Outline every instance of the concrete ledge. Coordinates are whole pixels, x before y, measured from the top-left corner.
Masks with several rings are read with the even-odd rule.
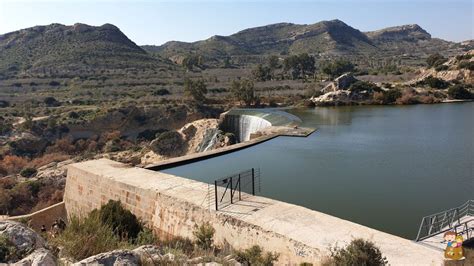
[[[169,159],[153,164],[145,166],[144,168],[155,171],[161,170],[199,161],[230,153],[256,145],[267,141],[280,136],[285,136],[306,137],[313,133],[317,129],[309,128],[300,128],[278,127],[269,127],[261,131],[260,136],[252,138],[251,140],[239,143],[229,146],[199,153],[192,154]]]
[[[69,165],[64,201],[68,215],[83,215],[99,207],[110,199],[119,200],[130,210],[162,236],[171,235],[191,238],[195,225],[209,222],[216,229],[215,242],[220,243],[226,242],[239,249],[247,248],[255,244],[263,247],[267,250],[280,253],[280,264],[295,264],[303,262],[311,262],[317,264],[328,254],[330,246],[348,244],[353,238],[361,238],[374,241],[392,265],[443,265],[442,252],[427,248],[411,241],[354,223],[299,206],[262,197],[249,197],[220,211],[213,210],[209,203],[208,184],[171,175],[140,168],[130,167],[120,163],[103,159]]]

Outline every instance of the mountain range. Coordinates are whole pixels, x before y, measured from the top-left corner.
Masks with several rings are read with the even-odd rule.
[[[371,32],[362,32],[338,20],[330,20],[307,25],[301,25],[289,23],[281,23],[247,29],[228,36],[214,36],[208,39],[191,43],[172,41],[159,46],[148,45],[139,47],[114,25],[108,24],[97,27],[80,24],[69,26],[58,24],[38,26],[0,35],[0,79],[21,75],[45,76],[64,75],[90,75],[98,73],[110,73],[126,70],[144,70],[171,69],[185,57],[192,54],[202,56],[210,67],[218,67],[224,58],[230,58],[238,65],[244,65],[262,61],[265,56],[272,55],[286,56],[290,54],[309,53],[323,59],[342,56],[355,61],[384,59],[388,57],[423,58],[432,53],[439,52],[447,55],[463,50],[473,49],[471,41],[464,45],[435,38],[418,25],[408,25],[393,27]]]

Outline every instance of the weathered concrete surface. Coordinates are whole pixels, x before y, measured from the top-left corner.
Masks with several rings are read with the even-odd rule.
[[[55,220],[60,218],[64,220],[67,218],[66,211],[64,205],[64,201],[59,203],[55,204],[48,207],[32,213],[24,215],[16,216],[10,216],[0,217],[0,222],[1,220],[22,221],[27,221],[29,227],[33,229],[39,233],[42,225],[50,229]]]
[[[324,256],[328,254],[328,248],[333,245],[345,245],[355,238],[362,238],[374,241],[388,259],[391,265],[442,265],[442,253],[415,243],[411,241],[302,207],[262,197],[250,197],[229,207],[217,212],[208,207],[208,184],[171,175],[139,168],[134,168],[105,159],[74,164],[69,166],[64,200],[68,215],[81,215],[99,207],[110,199],[120,200],[124,205],[162,236],[173,235],[192,238],[192,232],[195,225],[210,222],[216,230],[215,240],[218,244],[226,241],[236,248],[241,249],[257,244],[268,250],[280,252],[280,263],[293,264],[304,262],[312,262],[318,264]]]

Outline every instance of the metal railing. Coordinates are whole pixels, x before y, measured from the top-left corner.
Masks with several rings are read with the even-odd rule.
[[[223,178],[215,180],[214,183],[209,186],[208,196],[209,200],[214,199],[215,210],[218,210],[235,203],[249,196],[255,195],[261,191],[260,169],[256,168],[254,168]],[[211,186],[213,190],[211,195]]]
[[[474,216],[474,200],[470,200],[458,207],[454,208],[441,212],[427,216],[423,217],[415,241],[421,241],[441,233],[448,231],[453,230],[457,232],[458,228],[462,228],[462,232],[470,233],[473,229],[468,226],[468,221],[462,221],[463,218],[469,216]]]

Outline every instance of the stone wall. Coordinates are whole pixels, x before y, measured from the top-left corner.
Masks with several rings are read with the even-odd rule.
[[[41,226],[44,225],[47,229],[51,228],[51,227],[55,220],[60,218],[66,221],[66,213],[64,201],[38,211],[34,212],[30,214],[17,216],[6,217],[3,219],[21,222],[26,222],[30,228],[34,229],[35,231],[40,232]],[[1,216],[0,219],[1,221]]]
[[[319,263],[328,252],[329,247],[335,244],[344,245],[359,237],[374,241],[380,248],[391,264],[441,265],[442,254],[404,239],[347,221],[298,206],[262,197],[253,196],[216,212],[210,203],[207,184],[171,175],[140,168],[129,167],[123,164],[103,159],[69,165],[64,201],[68,215],[83,215],[112,199],[119,200],[145,223],[161,236],[179,236],[192,238],[192,233],[196,225],[208,222],[216,229],[215,240],[217,244],[228,243],[236,249],[243,249],[255,245],[260,245],[266,250],[280,253],[279,264],[297,264],[303,262]]]

